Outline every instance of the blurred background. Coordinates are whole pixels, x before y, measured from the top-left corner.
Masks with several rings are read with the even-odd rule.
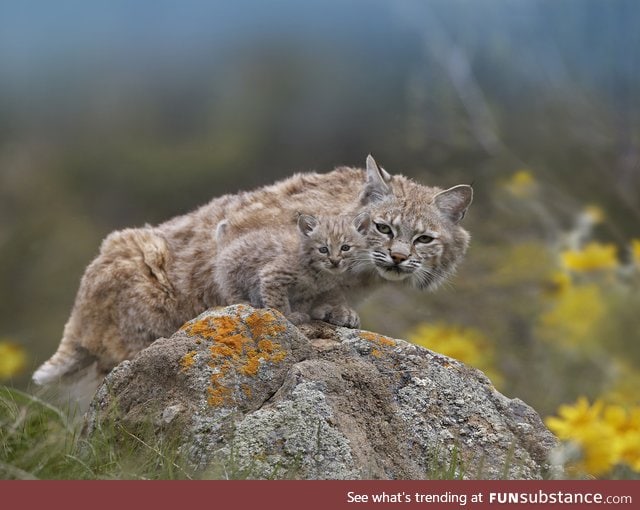
[[[504,394],[523,399],[546,417],[558,413],[566,423],[579,406],[607,405],[594,414],[606,422],[606,409],[622,409],[625,417],[637,413],[640,382],[640,24],[640,3],[633,0],[423,0],[223,1],[113,0],[109,2],[6,0],[0,1],[0,379],[6,384],[26,389],[31,371],[55,351],[84,268],[97,253],[101,240],[113,229],[157,223],[190,210],[218,195],[267,184],[298,171],[328,171],[339,165],[362,166],[369,152],[391,173],[403,173],[425,184],[443,186],[472,182],[477,196],[464,223],[474,237],[466,260],[456,278],[431,296],[392,286],[377,293],[361,306],[364,328],[414,341],[482,368]],[[635,465],[624,455],[605,467]]]

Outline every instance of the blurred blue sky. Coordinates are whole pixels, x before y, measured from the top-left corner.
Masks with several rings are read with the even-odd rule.
[[[474,64],[483,65],[491,55],[510,56],[516,72],[522,72],[529,79],[575,79],[586,85],[608,88],[610,92],[627,94],[630,81],[637,86],[640,72],[640,2],[632,0],[425,0],[335,0],[313,1],[280,0],[268,1],[251,0],[221,1],[187,0],[116,0],[99,2],[76,0],[3,0],[0,4],[0,92],[20,93],[42,80],[54,80],[62,75],[70,80],[87,75],[122,73],[136,76],[157,70],[173,73],[188,72],[189,68],[215,68],[222,57],[276,45],[294,48],[310,57],[341,53],[354,65],[360,59],[376,59],[382,73],[389,65],[389,60],[413,60],[423,52],[425,43],[438,51],[438,43],[454,44],[467,50]]]
[[[75,59],[98,58],[104,63],[120,60],[132,62],[141,58],[165,59],[187,57],[191,52],[216,51],[233,44],[265,38],[281,37],[330,40],[334,38],[344,39],[346,34],[356,39],[369,30],[372,42],[388,36],[389,11],[393,10],[393,5],[375,0],[336,1],[332,0],[303,2],[292,0],[259,1],[255,0],[220,1],[186,0],[117,0],[105,2],[89,2],[80,0],[42,1],[3,0],[0,6],[0,51],[5,69],[18,70],[46,64],[61,58]]]
[[[556,144],[558,155],[569,144],[630,151],[640,118],[640,2],[633,0],[371,0],[275,1],[133,0],[88,1],[2,0],[0,4],[0,141],[15,143],[39,141],[104,161],[100,148],[117,159],[120,151],[153,146],[177,147],[190,141],[212,149],[200,172],[208,176],[215,150],[219,166],[236,165],[249,169],[259,161],[284,175],[288,166],[323,167],[342,163],[359,164],[369,150],[403,163],[431,161],[431,168],[449,167],[463,148],[495,155],[509,146],[511,159],[535,163]],[[93,162],[84,163],[83,175],[118,172]],[[557,142],[566,134],[572,141]]]

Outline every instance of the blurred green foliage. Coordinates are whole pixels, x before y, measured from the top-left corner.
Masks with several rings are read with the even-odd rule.
[[[640,5],[634,1],[465,0],[318,2],[155,2],[140,0],[99,6],[78,1],[34,6],[15,0],[0,7],[0,338],[29,352],[28,368],[11,383],[25,388],[30,370],[52,354],[59,340],[84,267],[96,255],[101,239],[113,229],[159,222],[188,211],[220,194],[247,189],[305,170],[327,171],[339,164],[362,165],[369,151],[389,172],[410,175],[422,183],[443,186],[472,181],[477,195],[465,223],[473,236],[472,247],[456,279],[432,296],[391,286],[376,293],[362,307],[363,327],[402,338],[424,322],[475,331],[491,346],[493,369],[500,373],[502,392],[520,397],[546,415],[582,394],[593,398],[640,374],[639,289],[624,274],[592,280],[572,273],[569,294],[558,294],[563,250],[583,248],[588,240],[615,246],[615,271],[632,263],[630,243],[640,235]],[[595,204],[603,214],[585,230],[580,223],[587,205]],[[563,341],[577,331],[588,331],[589,340]],[[603,311],[596,322],[593,309]]]

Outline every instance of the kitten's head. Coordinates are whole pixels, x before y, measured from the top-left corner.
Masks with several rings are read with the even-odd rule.
[[[396,180],[377,165],[370,155],[367,159],[367,181],[361,195],[361,203],[370,214],[371,224],[367,237],[370,260],[378,274],[384,279],[392,281],[404,281],[419,289],[434,288],[452,274],[467,250],[470,236],[459,224],[472,200],[472,188],[467,185],[459,185],[446,190],[422,186],[404,178]]]
[[[355,269],[363,258],[368,248],[366,235],[370,227],[370,216],[366,211],[355,216],[334,216],[317,218],[311,215],[301,214],[297,222],[301,237],[301,251],[310,266],[317,270],[338,274]]]

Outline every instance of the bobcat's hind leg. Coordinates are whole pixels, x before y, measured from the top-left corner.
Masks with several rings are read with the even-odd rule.
[[[169,255],[164,239],[149,228],[139,229],[128,229],[112,233],[103,241],[100,253],[87,268],[82,278],[70,317],[65,327],[63,337],[55,354],[34,373],[33,380],[40,385],[70,378],[96,360],[99,373],[104,374],[120,362],[131,358],[157,338],[173,333],[181,324],[176,309],[176,301],[171,284],[165,270]]]

